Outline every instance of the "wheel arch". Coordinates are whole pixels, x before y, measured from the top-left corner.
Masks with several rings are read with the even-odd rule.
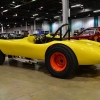
[[[48,53],[48,52],[52,47],[61,45],[62,47],[66,48],[66,47],[70,49],[73,53],[77,60],[77,64],[78,62],[78,60],[76,55],[72,49],[70,47],[60,43],[56,43],[58,44],[54,44],[48,47],[45,53],[45,59],[46,57]]]
[[[5,55],[5,54],[0,48],[0,52]]]

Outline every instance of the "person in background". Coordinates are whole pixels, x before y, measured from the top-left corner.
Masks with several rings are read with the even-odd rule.
[[[41,29],[38,29],[38,35],[41,35],[42,32]]]

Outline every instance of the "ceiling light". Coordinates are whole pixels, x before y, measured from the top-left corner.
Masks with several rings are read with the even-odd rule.
[[[9,24],[6,26],[11,26]]]
[[[31,17],[29,18],[33,18],[35,17]]]
[[[37,0],[33,0],[31,1],[35,1]]]
[[[76,5],[71,6],[71,8],[80,7],[84,6],[80,4],[76,4]]]
[[[14,14],[16,15],[12,15],[14,16],[18,16],[18,14]]]
[[[13,8],[17,8],[21,6],[22,5],[18,5]]]
[[[92,11],[95,13],[100,12],[100,10],[94,10],[96,11]]]
[[[43,6],[40,7],[43,8]]]
[[[15,1],[11,2],[14,3],[15,3]]]
[[[39,14],[35,14],[32,16],[37,16]]]
[[[5,10],[2,12],[7,12],[9,10]]]
[[[59,16],[54,16],[55,19],[61,17]]]
[[[8,19],[7,17],[6,19]]]
[[[3,8],[2,6],[1,8]]]
[[[46,14],[48,14],[47,12]]]

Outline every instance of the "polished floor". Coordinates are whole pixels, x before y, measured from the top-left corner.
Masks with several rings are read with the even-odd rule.
[[[59,79],[51,76],[43,63],[34,65],[28,64],[23,64],[14,60],[7,60],[7,58],[4,64],[0,66],[0,100],[100,100],[100,65],[88,66],[81,66],[81,67],[77,69],[76,76],[72,79]]]

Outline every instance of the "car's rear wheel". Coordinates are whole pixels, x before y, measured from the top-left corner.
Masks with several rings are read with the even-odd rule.
[[[2,65],[4,63],[5,59],[5,55],[0,51],[0,65]]]
[[[72,78],[74,75],[76,71],[77,65],[78,67],[78,62],[76,57],[72,50],[68,47],[60,44],[59,45],[55,45],[49,48],[46,53],[45,60],[46,66],[48,70],[51,74],[52,75],[59,78]]]

